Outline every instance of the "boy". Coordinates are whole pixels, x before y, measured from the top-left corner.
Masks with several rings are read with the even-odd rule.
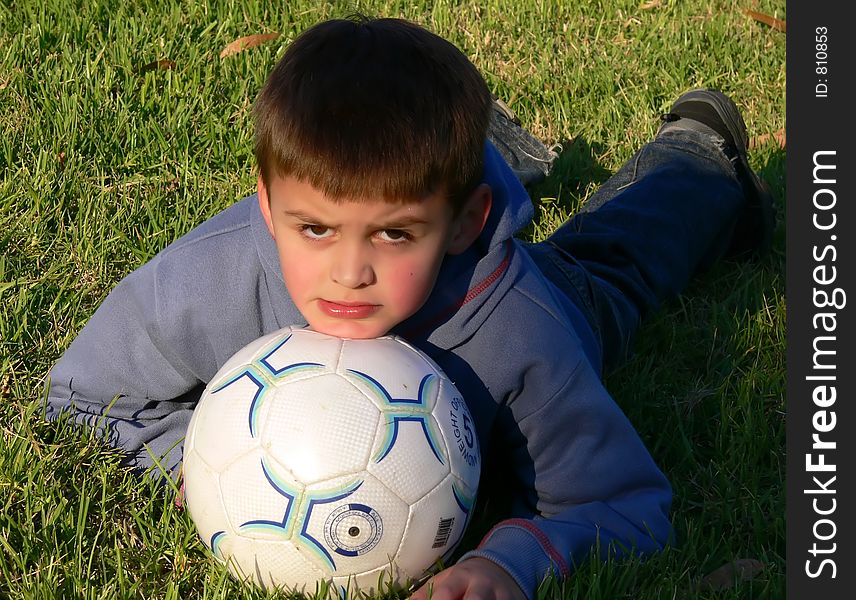
[[[201,388],[234,352],[263,334],[296,322],[341,337],[368,338],[391,332],[402,335],[431,355],[454,381],[470,406],[482,445],[487,493],[507,506],[507,516],[471,551],[416,592],[416,597],[451,598],[531,598],[545,575],[570,576],[574,565],[598,547],[601,553],[654,552],[669,541],[671,487],[599,380],[603,367],[623,358],[640,318],[683,289],[691,275],[722,255],[761,251],[769,245],[772,228],[771,198],[747,164],[745,128],[735,106],[721,93],[699,90],[683,95],[674,105],[657,136],[595,194],[585,209],[540,244],[525,244],[511,237],[532,219],[532,205],[520,182],[486,137],[493,102],[483,78],[456,47],[417,26],[400,20],[355,18],[318,24],[295,39],[271,74],[255,105],[258,191],[191,231],[118,284],[51,372],[49,410],[53,416],[65,410],[93,423],[105,413],[111,441],[128,451],[132,466],[149,467],[153,456],[175,471],[180,463],[180,441]]]

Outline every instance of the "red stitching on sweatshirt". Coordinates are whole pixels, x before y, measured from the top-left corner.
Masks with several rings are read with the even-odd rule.
[[[463,299],[457,303],[456,309],[460,308],[464,305],[471,301],[496,281],[507,268],[510,262],[511,250],[511,243],[506,241],[507,245],[506,253],[500,265],[487,277],[468,292]]]
[[[558,551],[552,544],[546,534],[530,521],[518,518],[513,518],[501,522],[492,528],[484,537],[480,542],[479,547],[485,544],[485,543],[497,529],[506,526],[513,526],[523,528],[532,534],[536,539],[552,561],[558,565],[563,577],[568,577],[571,573],[569,566]]]

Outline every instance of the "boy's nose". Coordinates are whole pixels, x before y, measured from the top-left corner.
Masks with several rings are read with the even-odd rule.
[[[374,283],[375,275],[370,261],[364,252],[356,248],[351,248],[340,253],[334,260],[332,267],[332,279],[337,283],[348,288],[355,289],[363,287]]]

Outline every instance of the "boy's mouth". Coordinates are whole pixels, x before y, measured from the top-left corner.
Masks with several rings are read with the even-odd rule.
[[[351,319],[355,319],[366,318],[374,314],[380,307],[381,305],[365,303],[341,302],[319,299],[318,302],[319,309],[328,316],[336,318]]]

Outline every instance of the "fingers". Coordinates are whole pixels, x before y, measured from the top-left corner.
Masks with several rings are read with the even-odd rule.
[[[465,577],[456,576],[454,567],[451,567],[434,576],[411,596],[411,600],[455,600],[464,598],[464,594],[467,589],[467,581]]]
[[[441,571],[420,588],[411,596],[412,600],[518,600],[526,597],[508,573],[490,561],[477,558],[470,559]]]

